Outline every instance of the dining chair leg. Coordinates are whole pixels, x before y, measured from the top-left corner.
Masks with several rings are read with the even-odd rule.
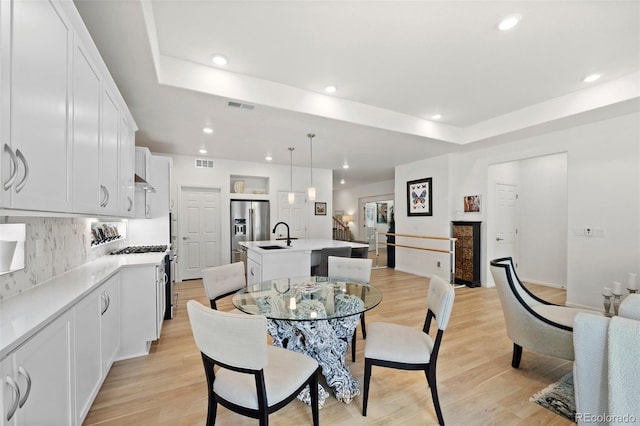
[[[360,318],[361,326],[363,337],[363,339],[366,339],[366,328],[365,319],[365,315],[366,314],[362,313]]]
[[[435,409],[438,421],[440,425],[444,426],[444,421],[442,413],[439,402],[436,383],[436,379],[435,366],[430,364],[425,372],[427,379],[431,392],[433,404]]]
[[[356,340],[357,334],[355,329],[353,334],[351,343],[352,357],[352,362],[355,362],[356,360]]]
[[[208,399],[208,410],[206,424],[208,426],[214,426],[215,424],[217,412],[217,403],[214,398],[211,394]]]
[[[310,392],[312,413],[313,425],[315,426],[319,426],[319,403],[318,384],[318,380],[319,370],[315,370],[317,371],[314,373],[310,382]]]
[[[363,404],[362,415],[366,417],[367,411],[368,397],[369,393],[369,389],[371,373],[371,364],[369,360],[365,358],[364,384],[363,395]]]
[[[520,346],[514,343],[513,346],[512,367],[518,369],[521,361],[522,353],[523,348]]]

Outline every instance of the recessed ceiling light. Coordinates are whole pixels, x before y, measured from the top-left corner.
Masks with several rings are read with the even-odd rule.
[[[498,25],[498,29],[501,31],[506,31],[511,29],[518,25],[522,17],[518,14],[512,14],[502,19]]]
[[[212,56],[212,60],[214,64],[221,66],[223,66],[227,65],[228,61],[226,57],[222,55],[218,54]]]
[[[335,93],[337,89],[335,86],[331,85],[330,85],[324,88],[327,93]]]
[[[345,184],[345,179],[341,179],[340,182],[340,184]]]
[[[438,114],[440,113],[436,114],[435,114],[430,117],[434,120],[440,120],[442,118],[442,114]]]
[[[206,134],[211,134],[213,133],[213,129],[209,127],[206,127],[201,130]]]
[[[345,163],[343,165],[343,169],[347,169],[349,168],[349,164]]]
[[[267,156],[265,158],[266,161],[272,161],[273,157],[269,154],[267,154]]]
[[[201,148],[200,150],[199,148],[199,153],[202,154],[206,154],[207,152],[207,150],[203,148]]]
[[[593,82],[599,79],[602,76],[599,74],[592,74],[585,77],[583,81],[589,83]]]

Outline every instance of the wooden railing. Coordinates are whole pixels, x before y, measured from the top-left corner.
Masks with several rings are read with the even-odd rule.
[[[450,283],[454,281],[455,273],[455,246],[456,238],[418,235],[397,233],[378,232],[376,236],[377,241],[376,246],[379,244],[381,245],[427,251],[449,254],[450,267],[449,274]],[[447,241],[449,247],[445,249],[441,248],[428,247],[411,244],[399,243],[395,240],[399,238],[402,242],[407,238],[419,239],[416,242],[425,240],[442,241]],[[394,237],[393,239],[394,243],[386,242],[380,242],[378,235]]]
[[[333,240],[343,240],[347,241],[351,240],[351,235],[349,226],[341,221],[338,217],[332,215],[333,219]]]

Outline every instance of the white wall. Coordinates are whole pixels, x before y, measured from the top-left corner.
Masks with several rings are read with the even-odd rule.
[[[574,305],[600,307],[602,287],[612,281],[625,281],[627,272],[638,272],[640,261],[640,203],[638,199],[640,195],[640,113],[626,115],[489,148],[480,148],[461,153],[455,164],[455,180],[450,190],[455,200],[462,199],[463,195],[488,192],[490,188],[487,172],[489,165],[567,151],[568,164],[567,173],[568,190],[567,303]],[[492,255],[484,237],[482,268],[482,283],[492,282],[488,273],[488,260]],[[604,231],[604,237],[587,237],[576,234],[587,226]],[[483,222],[491,217],[488,208],[482,215]]]
[[[451,172],[454,157],[453,153],[396,167],[395,172],[395,213],[396,233],[440,237],[449,237],[453,208],[450,189],[452,185]],[[450,263],[449,254],[408,248],[396,247],[396,265],[395,269],[417,275],[426,276],[438,275],[449,280]],[[432,177],[432,216],[407,216],[407,181]],[[417,247],[449,250],[449,242],[405,237],[397,237],[395,243]],[[441,262],[440,268],[437,267],[437,261]]]
[[[511,163],[516,161],[539,158],[553,154],[566,153],[567,210],[540,220],[535,226],[552,230],[558,217],[566,216],[566,269],[567,301],[569,305],[600,308],[602,304],[602,288],[614,281],[626,282],[627,273],[640,271],[640,113],[633,113],[500,145],[485,147],[480,143],[471,146],[459,153],[416,162],[396,167],[394,184],[396,232],[422,235],[449,236],[451,220],[478,220],[483,222],[482,235],[481,277],[483,285],[492,285],[493,281],[488,268],[493,252],[486,236],[491,234],[493,185],[495,181],[521,183],[520,163]],[[449,266],[447,255],[415,250],[398,248],[396,254],[396,269],[414,274],[428,276],[436,274],[446,277]],[[433,217],[406,217],[406,181],[433,176]],[[371,197],[388,191],[377,185],[367,185],[367,191],[359,188],[334,192],[335,208],[349,214],[363,192]],[[482,211],[478,213],[462,213],[464,195],[482,195]],[[601,231],[603,236],[586,237],[580,234],[586,226]],[[534,274],[535,269],[544,267],[543,263],[530,264],[528,274]],[[559,178],[562,170],[545,170]],[[510,168],[489,167],[510,162]],[[563,195],[555,193],[549,197],[558,201]],[[434,265],[437,260],[444,261],[440,270]],[[523,254],[530,257],[530,249],[524,249]],[[546,240],[540,243],[540,249],[545,249]],[[538,191],[542,190],[544,182],[540,181]],[[539,278],[554,282],[556,278]],[[526,186],[532,185],[532,181],[527,179]],[[542,165],[531,163],[534,169]],[[409,239],[397,242],[409,244]]]
[[[568,213],[567,190],[567,153],[562,153],[520,161],[519,210],[520,221],[519,232],[520,245],[518,274],[520,278],[528,282],[558,286],[566,286],[567,262],[567,217]]]
[[[269,186],[268,193],[263,195],[247,195],[256,199],[270,200],[271,227],[277,223],[277,215],[278,191],[289,192],[291,183],[289,165],[279,165],[264,163],[243,162],[220,159],[214,159],[213,168],[196,168],[194,164],[196,158],[202,157],[183,156],[173,155],[172,183],[175,205],[173,209],[174,214],[178,214],[179,187],[184,186],[196,186],[217,188],[221,190],[222,202],[221,221],[223,262],[229,262],[230,232],[230,214],[229,199],[247,197],[232,193],[230,175],[254,176],[269,177]],[[324,216],[314,216],[314,202],[308,202],[307,211],[308,227],[307,238],[332,238],[332,217],[330,213]],[[313,182],[317,192],[316,201],[327,203],[327,212],[333,212],[332,189],[332,170],[320,169],[313,167]],[[310,181],[310,173],[309,168],[301,167],[293,167],[293,191],[301,191],[305,193]]]

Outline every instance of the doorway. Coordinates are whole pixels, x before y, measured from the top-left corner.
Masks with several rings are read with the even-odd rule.
[[[490,198],[487,227],[486,260],[487,267],[490,259],[508,256],[513,257],[517,265],[518,274],[522,280],[532,283],[556,287],[565,288],[567,281],[568,213],[567,152],[502,163],[489,166],[488,192]]]
[[[179,235],[179,249],[180,257],[178,262],[179,281],[201,278],[203,268],[221,265],[221,194],[219,188],[197,187],[180,186],[178,223]]]
[[[386,194],[382,195],[359,199],[359,216],[358,220],[360,225],[357,239],[369,243],[369,258],[373,259],[373,266],[387,266],[387,246],[384,244],[387,240],[386,236],[380,233],[387,233],[394,216],[394,198],[393,194]]]

